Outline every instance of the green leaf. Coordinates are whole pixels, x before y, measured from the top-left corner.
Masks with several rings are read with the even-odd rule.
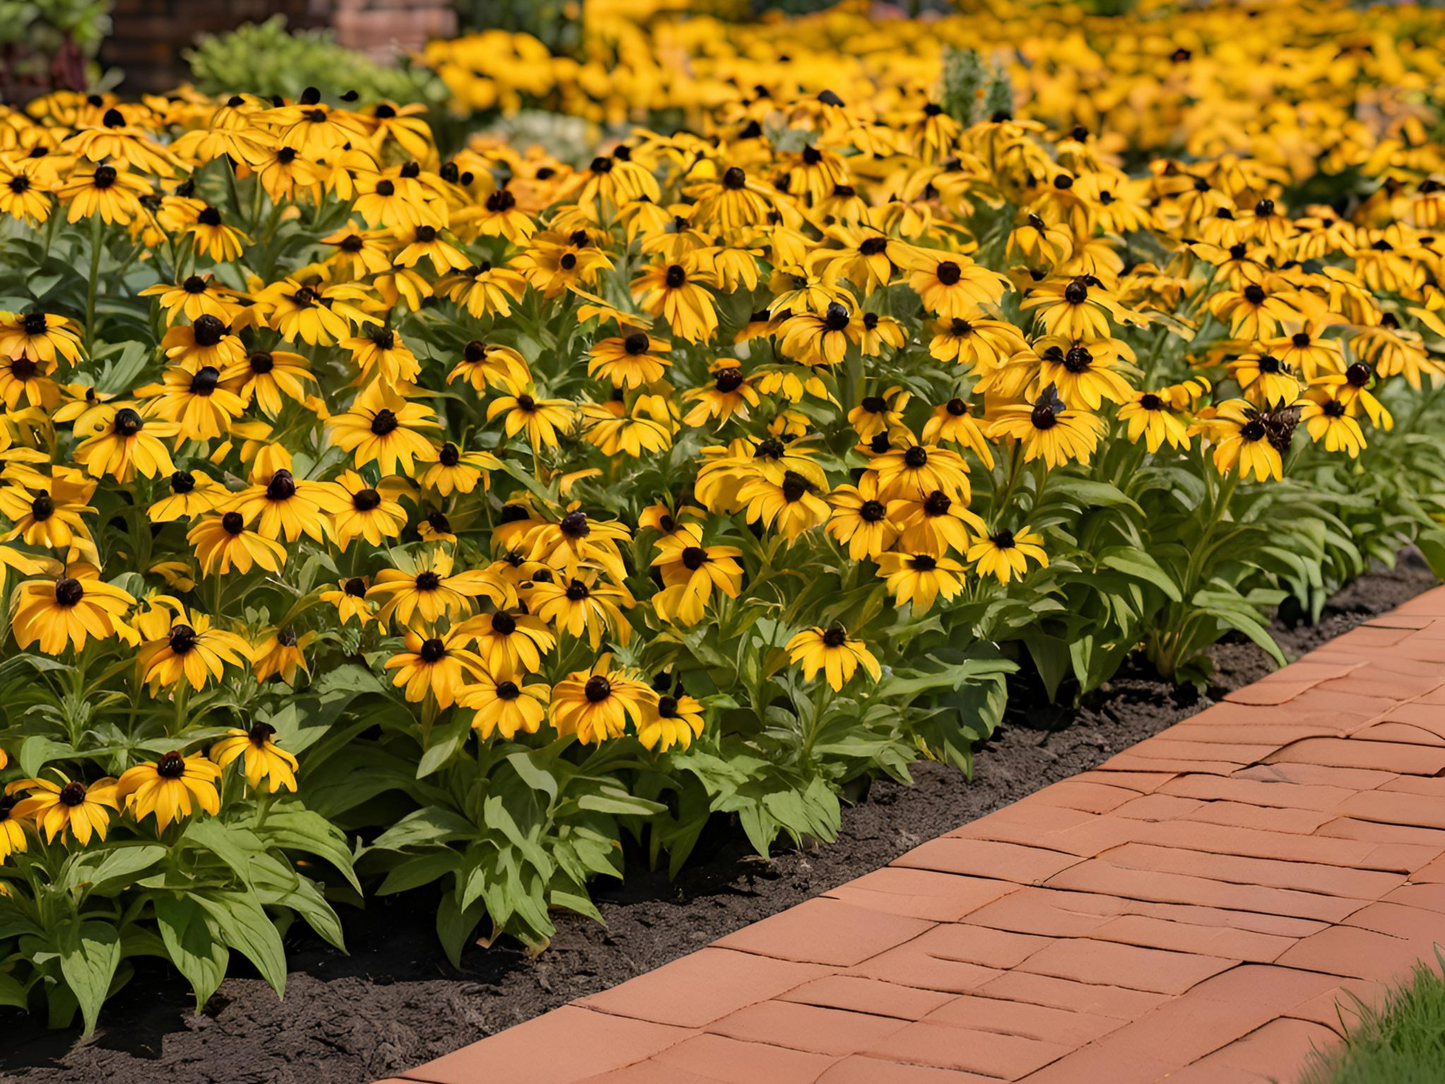
[[[336,867],[357,891],[361,893],[361,886],[353,867],[353,858],[343,831],[322,816],[297,804],[288,803],[271,807],[259,834],[266,844],[290,851],[297,851],[323,858]]]
[[[44,766],[52,761],[77,757],[77,751],[67,743],[58,742],[43,736],[33,736],[26,739],[21,746],[18,758],[21,770],[27,777],[37,777]]]
[[[544,750],[537,750],[529,752],[517,752],[508,754],[506,758],[521,779],[535,791],[546,793],[552,802],[556,801],[559,791],[557,778],[537,761],[555,759]]]
[[[1171,576],[1147,553],[1141,550],[1124,548],[1107,552],[1099,561],[1100,565],[1120,572],[1134,579],[1143,581],[1159,588],[1172,601],[1178,602],[1182,600],[1182,594]]]
[[[194,898],[171,895],[158,895],[153,899],[161,937],[171,961],[192,986],[196,1001],[196,1012],[201,1011],[224,979],[229,961],[229,949],[214,937],[206,911]]]
[[[103,849],[83,851],[68,858],[57,882],[63,888],[69,890],[88,885],[90,892],[104,893],[113,888],[121,888],[139,879],[140,875],[165,858],[167,848],[152,844],[114,844],[102,845]]]
[[[442,768],[464,746],[467,736],[471,733],[470,720],[471,713],[467,712],[442,725],[433,728],[428,738],[428,742],[416,770],[416,779],[424,778]]]
[[[84,1021],[84,1036],[88,1037],[95,1029],[100,1009],[106,998],[121,958],[120,938],[114,926],[101,921],[68,919],[60,923],[56,931],[56,942],[61,972],[81,1011]]]
[[[444,848],[439,850],[407,859],[391,869],[376,892],[377,895],[388,895],[422,886],[460,868],[461,856],[456,850]]]
[[[28,1009],[28,1000],[25,987],[15,978],[8,973],[0,972],[0,1006],[17,1008],[23,1010]]]
[[[609,787],[600,793],[582,795],[578,800],[578,805],[581,809],[597,812],[619,815],[649,816],[666,812],[667,807],[662,804],[637,797],[617,788]]]
[[[213,854],[228,866],[245,884],[250,885],[252,873],[251,863],[256,856],[265,853],[266,848],[259,838],[248,829],[228,824],[215,817],[190,821],[182,836],[182,841]]]
[[[286,964],[283,944],[274,924],[252,892],[226,892],[210,890],[196,893],[192,897],[215,921],[222,940],[229,946],[247,957],[279,996],[283,996],[286,979]]]
[[[461,953],[472,936],[485,911],[484,903],[480,900],[473,901],[465,910],[459,909],[454,893],[448,893],[442,899],[437,916],[437,931],[445,952],[454,967],[460,967]]]
[[[421,844],[443,843],[455,840],[475,838],[479,833],[475,825],[458,814],[439,807],[427,807],[410,813],[377,838],[371,848],[394,850]]]

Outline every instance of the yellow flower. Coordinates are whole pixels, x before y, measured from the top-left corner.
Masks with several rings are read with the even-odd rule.
[[[459,706],[475,711],[470,725],[478,731],[483,740],[488,740],[496,733],[500,733],[503,739],[510,741],[519,733],[536,734],[546,716],[546,708],[550,695],[550,688],[542,683],[524,684],[510,678],[497,680],[484,671],[475,675],[475,681],[464,686],[457,692],[456,701]]]
[[[81,846],[88,845],[93,835],[103,841],[108,831],[111,811],[119,811],[116,779],[104,778],[89,784],[65,779],[62,775],[60,783],[42,779],[24,779],[13,781],[6,786],[5,793],[9,796],[23,791],[27,795],[10,808],[10,818],[17,821],[33,818],[38,828],[44,831],[47,843],[70,832]]]
[[[214,743],[208,751],[208,757],[223,769],[239,758],[242,762],[242,769],[249,785],[254,789],[259,789],[264,781],[267,785],[267,792],[273,794],[283,788],[292,792],[297,790],[296,773],[299,767],[296,758],[290,753],[280,748],[274,739],[275,728],[259,721],[248,730],[229,728],[226,737]]]
[[[860,640],[850,637],[843,625],[835,623],[826,629],[815,626],[795,634],[786,645],[792,663],[802,664],[804,680],[810,680],[821,670],[825,671],[826,682],[836,692],[849,682],[860,665],[877,681],[881,676],[881,669],[875,657]]]
[[[1027,526],[1016,533],[1004,529],[990,535],[980,534],[967,550],[966,558],[976,564],[976,570],[980,576],[995,576],[1000,583],[1007,584],[1011,578],[1021,578],[1027,573],[1027,560],[1031,558],[1044,568],[1048,566],[1047,556],[1041,544],[1042,539]]]
[[[693,698],[680,693],[676,695],[663,695],[659,697],[645,721],[637,727],[638,739],[646,749],[666,752],[675,746],[686,751],[694,738],[700,737],[704,726],[704,706]]]
[[[58,656],[68,643],[78,650],[83,649],[89,637],[104,640],[117,634],[117,626],[136,599],[122,589],[101,581],[97,570],[87,565],[74,565],[58,580],[27,581],[19,587],[12,623],[17,645],[22,648],[39,641],[41,652]]]
[[[603,658],[591,669],[572,673],[552,689],[550,709],[553,726],[562,736],[575,735],[582,744],[600,744],[606,739],[619,737],[625,732],[629,718],[638,729],[645,725],[656,711],[658,696],[652,689],[624,671],[609,669],[609,659]]]
[[[191,816],[195,806],[213,815],[219,813],[220,803],[216,784],[221,769],[199,752],[186,756],[176,750],[164,754],[156,761],[137,765],[122,773],[116,787],[117,796],[125,799],[127,807],[138,821],[153,815],[159,832],[170,824]]]
[[[395,687],[404,687],[407,701],[420,703],[430,695],[438,708],[445,709],[455,702],[457,694],[469,679],[476,680],[484,669],[483,661],[477,654],[465,648],[470,636],[462,630],[453,630],[442,635],[426,637],[409,629],[403,635],[405,650],[394,655],[385,662],[385,668],[398,670],[392,681]]]

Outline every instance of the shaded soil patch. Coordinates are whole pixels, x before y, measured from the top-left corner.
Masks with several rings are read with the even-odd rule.
[[[1128,668],[1079,708],[1058,708],[1015,695],[1000,731],[979,751],[973,783],[936,764],[917,764],[913,788],[875,781],[865,801],[845,811],[840,839],[833,844],[764,861],[750,855],[741,836],[720,825],[699,846],[696,858],[675,882],[638,868],[622,883],[596,884],[593,892],[608,926],[563,916],[553,947],[535,961],[510,945],[468,951],[459,972],[447,963],[434,934],[435,896],[424,891],[369,901],[366,911],[343,911],[350,956],[340,955],[299,927],[287,938],[291,972],[284,1002],[256,978],[228,978],[203,1014],[196,1015],[186,985],[160,963],[143,962],[131,984],[106,1006],[97,1035],[85,1044],[8,1009],[0,1013],[0,1080],[40,1084],[148,1084],[160,1078],[178,1084],[364,1084],[449,1052],[579,997],[616,984],[887,863],[908,849],[1097,763],[1211,704],[1211,697],[1169,685],[1139,669]],[[1276,620],[1272,630],[1288,655],[1297,656],[1438,583],[1419,558],[1408,554],[1395,570],[1371,572],[1330,600],[1319,623],[1290,628]],[[1215,646],[1215,697],[1264,676],[1273,666],[1261,650],[1243,641]]]

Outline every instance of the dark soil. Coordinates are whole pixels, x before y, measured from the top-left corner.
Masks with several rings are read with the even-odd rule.
[[[1210,705],[1211,697],[1168,685],[1138,668],[1121,673],[1079,709],[1051,707],[1027,695],[1013,697],[1004,725],[979,752],[973,783],[934,763],[917,764],[913,788],[877,781],[863,802],[845,811],[840,838],[830,845],[765,861],[750,855],[741,836],[721,826],[675,883],[639,867],[621,884],[597,884],[593,891],[608,925],[563,916],[553,946],[535,961],[508,944],[467,952],[460,972],[448,965],[434,934],[435,897],[424,891],[369,901],[365,911],[344,911],[349,957],[335,952],[299,926],[287,937],[291,972],[282,1002],[258,978],[228,978],[203,1014],[195,1014],[186,985],[161,964],[144,961],[135,979],[104,1008],[98,1033],[85,1044],[8,1009],[0,1013],[0,1080],[42,1084],[297,1084],[364,1084],[434,1058],[584,995],[607,988],[887,863],[910,848],[1082,770]],[[1329,601],[1319,624],[1271,629],[1288,655],[1298,656],[1378,613],[1391,609],[1438,582],[1418,557],[1407,554],[1396,569],[1368,574]],[[1243,641],[1214,647],[1216,696],[1260,678],[1273,667],[1264,652]]]

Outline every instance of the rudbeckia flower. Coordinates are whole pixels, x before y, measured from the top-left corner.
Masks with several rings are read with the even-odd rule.
[[[544,579],[540,574],[524,584],[521,591],[531,611],[557,629],[579,640],[585,635],[589,644],[596,650],[609,635],[624,645],[630,641],[632,630],[622,608],[634,606],[634,598],[623,585],[599,582],[596,574],[559,578],[547,568]]]
[[[523,676],[541,670],[543,656],[551,652],[556,645],[556,639],[542,620],[529,614],[502,611],[470,618],[457,628],[458,635],[474,641],[477,655],[482,659],[488,673],[499,678]]]
[[[284,683],[294,687],[297,673],[304,672],[310,678],[310,670],[305,659],[304,651],[317,636],[313,630],[298,635],[293,626],[272,629],[251,648],[253,674],[258,682],[265,682],[271,677],[279,675]]]
[[[1009,437],[1019,440],[1024,449],[1026,463],[1041,458],[1050,469],[1071,461],[1088,463],[1099,438],[1101,426],[1096,416],[1069,409],[1051,384],[1033,403],[1004,407],[988,429],[989,438]]]
[[[161,473],[171,473],[175,470],[169,451],[159,438],[173,436],[180,430],[176,423],[144,418],[131,406],[113,403],[98,406],[90,418],[90,436],[73,447],[72,458],[96,478],[109,475],[124,484],[130,482],[138,473],[150,479]]]
[[[271,572],[278,572],[287,559],[287,550],[283,545],[248,528],[241,512],[229,511],[222,514],[203,515],[187,533],[187,540],[194,547],[202,575],[225,575],[234,567],[239,573],[246,573],[256,566]]]
[[[453,558],[445,552],[439,550],[418,555],[409,569],[383,569],[366,596],[385,600],[375,617],[384,626],[394,617],[399,626],[410,627],[415,623],[433,626],[444,616],[454,620],[471,616],[474,598],[485,596],[496,606],[504,608],[516,605],[515,592],[502,580],[486,570],[463,571],[453,575]]]
[[[104,841],[109,827],[110,813],[119,811],[116,779],[103,778],[89,784],[60,776],[60,783],[45,779],[23,779],[10,782],[5,789],[6,796],[26,793],[10,810],[10,818],[17,821],[33,818],[38,829],[42,829],[48,842],[54,842],[57,836],[72,834],[81,846],[89,845],[92,836]]]
[[[154,815],[157,831],[162,831],[170,824],[191,816],[196,806],[213,815],[219,814],[220,804],[216,783],[221,770],[200,752],[186,756],[176,750],[164,754],[156,761],[137,765],[122,773],[116,787],[117,796],[125,799],[126,805],[138,821]]]
[[[649,265],[632,283],[632,291],[643,311],[665,318],[674,334],[690,343],[700,343],[710,340],[717,330],[718,323],[713,298],[704,287],[716,284],[713,275],[696,267],[690,257],[674,263]]]
[[[220,682],[226,665],[241,666],[250,661],[250,648],[244,639],[232,633],[212,627],[210,617],[197,613],[188,614],[183,608],[175,607],[168,630],[142,647],[137,656],[137,662],[143,681],[151,687],[152,695],[156,695],[161,687],[173,689],[184,679],[194,691],[200,691],[211,677]]]
[[[297,789],[296,774],[298,767],[296,758],[278,745],[275,739],[276,729],[268,724],[259,721],[248,730],[228,728],[228,736],[217,741],[210,748],[207,755],[222,770],[239,758],[244,776],[253,790],[259,790],[264,782],[268,793],[273,794],[284,788],[294,793]]]
[[[982,532],[967,549],[966,558],[974,563],[979,576],[993,576],[1002,584],[1008,584],[1011,578],[1023,579],[1027,572],[1027,563],[1030,558],[1043,567],[1047,567],[1048,559],[1040,536],[1026,526],[1016,533],[1005,529],[989,534]]]
[[[357,397],[350,411],[333,417],[329,427],[332,440],[340,448],[353,453],[353,464],[359,468],[375,461],[384,475],[394,475],[399,470],[409,476],[414,473],[416,462],[434,463],[437,457],[436,447],[422,431],[437,428],[434,411],[419,403],[410,401],[375,384]]]
[[[815,626],[795,634],[786,645],[792,663],[801,664],[804,680],[811,680],[822,669],[825,673],[827,684],[838,692],[853,676],[860,665],[876,682],[881,676],[881,669],[876,658],[859,639],[850,637],[843,625],[835,623],[826,629]]]
[[[68,644],[79,650],[85,647],[88,637],[104,640],[116,635],[118,623],[136,600],[126,591],[100,580],[98,571],[89,565],[73,565],[58,579],[33,580],[22,583],[18,590],[12,624],[17,646],[24,648],[38,641],[42,652],[58,656]]]
[[[663,695],[658,698],[652,711],[644,722],[636,727],[639,742],[647,749],[665,753],[675,746],[683,750],[689,748],[693,739],[701,736],[704,726],[704,706],[692,697],[680,693],[676,695]]]
[[[394,655],[386,661],[384,668],[397,670],[392,685],[404,689],[406,701],[419,703],[430,697],[439,709],[445,709],[455,702],[457,694],[469,680],[476,681],[485,668],[480,657],[465,647],[469,639],[468,634],[457,630],[426,638],[408,628],[403,635],[405,650]]]
[[[946,600],[956,597],[963,589],[964,567],[953,559],[926,554],[914,554],[889,552],[878,556],[878,576],[885,579],[887,588],[900,606],[911,603],[913,616],[920,616],[927,613],[940,595]]]
[[[485,672],[475,675],[475,680],[459,689],[456,696],[457,705],[474,711],[471,726],[478,731],[482,740],[490,740],[496,733],[509,742],[519,733],[536,734],[546,716],[546,709],[551,689],[544,683],[527,684],[511,678],[497,680]]]
[[[560,736],[574,735],[583,744],[600,744],[605,740],[622,736],[629,720],[638,728],[646,724],[657,705],[658,695],[645,684],[624,671],[609,668],[609,659],[603,658],[592,669],[572,673],[552,689],[550,707],[552,723]]]

